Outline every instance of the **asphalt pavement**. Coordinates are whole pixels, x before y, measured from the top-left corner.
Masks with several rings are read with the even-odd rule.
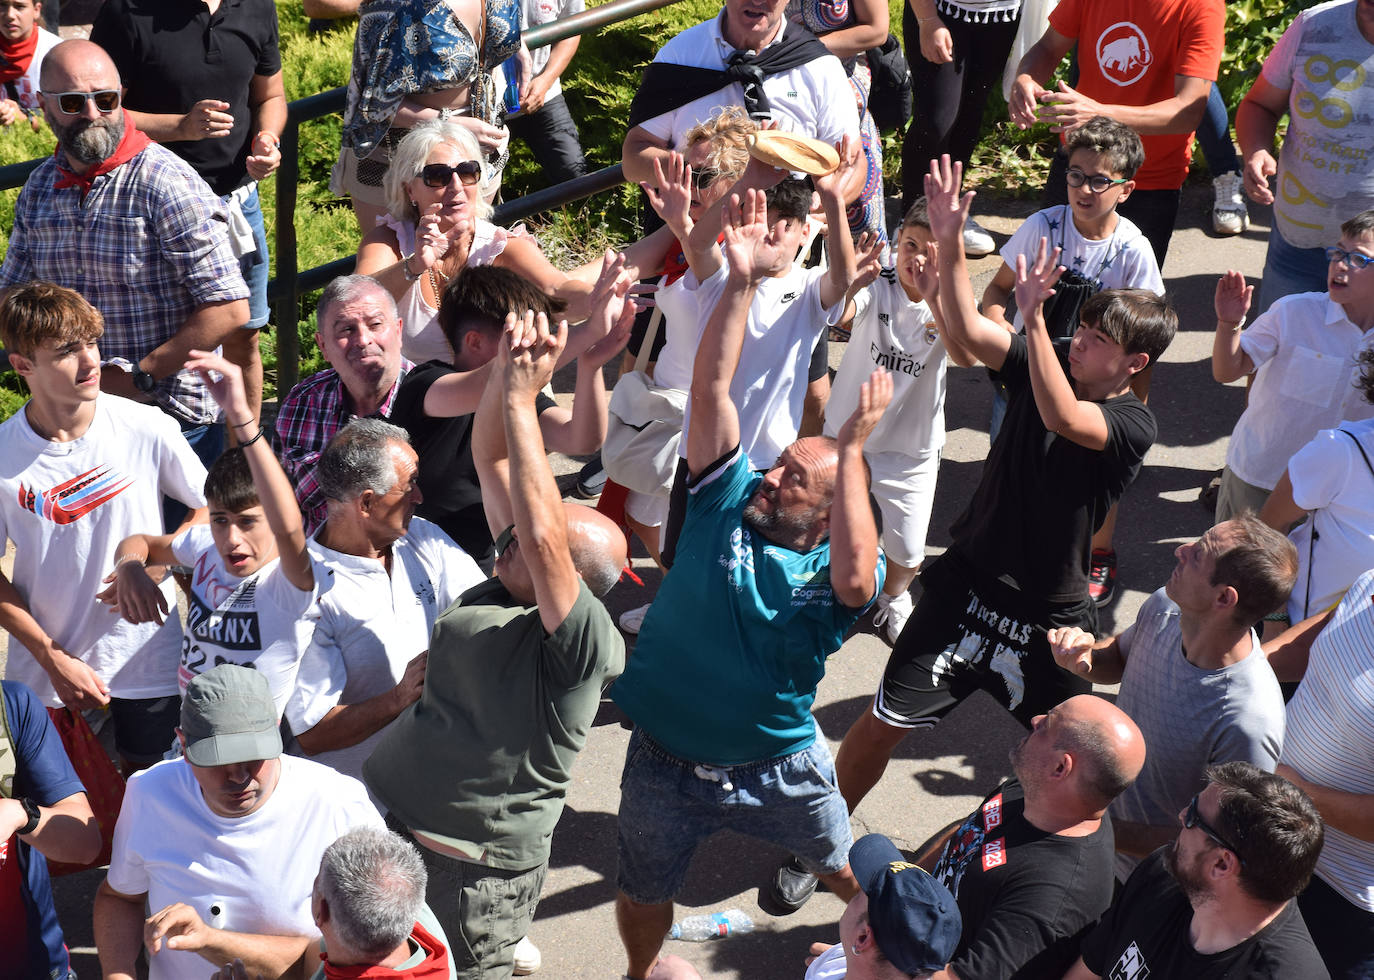
[[[1168,578],[1177,544],[1197,538],[1210,524],[1210,516],[1198,502],[1198,492],[1223,463],[1225,440],[1244,404],[1243,385],[1220,386],[1210,376],[1215,279],[1228,268],[1239,268],[1254,281],[1261,271],[1271,215],[1251,205],[1252,229],[1239,237],[1217,238],[1210,231],[1211,186],[1188,186],[1164,275],[1182,329],[1154,373],[1150,404],[1158,419],[1159,437],[1137,481],[1124,496],[1116,539],[1120,563],[1120,596],[1101,618],[1103,631],[1117,632],[1129,625],[1144,598]],[[628,733],[617,710],[607,700],[575,769],[565,812],[554,836],[550,871],[531,935],[543,953],[541,976],[556,980],[605,980],[621,976],[626,965],[614,922],[618,782]],[[1009,771],[1007,752],[1024,730],[988,697],[979,694],[962,705],[933,731],[913,734],[898,748],[885,777],[853,816],[853,833],[883,832],[907,852],[968,811]],[[690,960],[707,979],[801,978],[806,947],[815,940],[834,942],[842,903],[823,892],[796,914],[776,919],[759,910],[758,894],[785,855],[776,848],[726,832],[699,849],[683,891],[679,915],[739,908],[754,917],[754,933],[703,944],[668,942],[664,948]],[[948,433],[927,552],[936,555],[949,543],[947,529],[972,494],[986,456],[990,387],[982,369],[950,368],[946,408]],[[833,748],[870,700],[890,649],[866,620],[831,659],[815,704],[815,716]],[[88,910],[101,873],[92,872],[57,881],[59,908],[80,975],[98,977]],[[974,212],[1001,244],[1036,206],[1033,200],[978,200]],[[623,582],[607,598],[613,615],[646,602],[659,578],[651,562],[641,556],[635,563],[646,586]],[[978,293],[1001,262],[995,256],[972,263]],[[555,458],[561,486],[570,489],[577,462]],[[570,397],[571,375],[555,381],[561,398]],[[844,350],[832,344],[832,367]]]

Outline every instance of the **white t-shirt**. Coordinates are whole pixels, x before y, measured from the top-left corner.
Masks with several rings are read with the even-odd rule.
[[[202,493],[206,472],[174,422],[157,408],[110,395],[100,395],[90,427],[79,439],[53,442],[34,432],[23,409],[0,425],[0,538],[15,542],[15,558],[11,579],[38,623],[64,650],[86,663],[109,686],[111,696],[123,699],[159,697],[177,693],[176,666],[181,627],[170,576],[159,586],[170,611],[163,625],[132,625],[94,597],[103,590],[120,540],[133,533],[160,533],[164,492],[193,508],[206,504]],[[12,634],[4,677],[29,685],[48,706],[60,706],[47,675]]]
[[[1356,579],[1330,622],[1314,641],[1305,676],[1287,708],[1287,726],[1281,761],[1291,766],[1303,777],[1319,785],[1354,794],[1374,795],[1374,643],[1369,639],[1374,632],[1374,570]],[[1374,914],[1374,842],[1362,840],[1327,823],[1325,841],[1316,865],[1316,875],[1359,908]]]
[[[1028,266],[1032,265],[1042,237],[1046,238],[1048,250],[1062,245],[1060,264],[1084,277],[1100,282],[1103,289],[1142,288],[1163,296],[1164,284],[1153,250],[1144,234],[1127,218],[1118,214],[1116,229],[1105,239],[1095,241],[1084,238],[1074,223],[1068,206],[1056,206],[1037,212],[1021,224],[1000,253],[1007,266],[1015,272],[1018,255],[1025,255]],[[1018,309],[1011,322],[1018,331],[1024,330],[1024,322]]]
[[[35,29],[38,35],[35,50],[27,72],[13,83],[18,104],[23,108],[33,110],[40,110],[39,98],[41,65],[48,52],[63,39],[36,24]],[[8,99],[12,97],[8,88],[0,92],[0,97]]]
[[[1321,430],[1331,428],[1344,420],[1361,420],[1374,416],[1374,408],[1354,385],[1358,370],[1357,355],[1374,345],[1374,331],[1363,332],[1326,293],[1303,293],[1281,298],[1242,333],[1240,344],[1257,368],[1246,408],[1233,431],[1226,455],[1226,466],[1245,483],[1272,490],[1293,455]]]
[[[946,387],[946,352],[927,303],[910,301],[893,270],[887,269],[871,285],[855,296],[856,310],[850,340],[832,385],[826,413],[825,434],[834,438],[857,406],[861,387],[877,367],[889,371],[894,383],[893,399],[865,444],[865,454],[898,453],[920,460],[941,449],[945,441],[943,405]]]
[[[274,792],[255,813],[233,819],[215,814],[205,802],[191,766],[183,759],[165,761],[130,777],[115,831],[107,880],[113,889],[125,895],[147,894],[149,910],[154,913],[178,901],[191,906],[208,926],[250,934],[318,936],[310,910],[312,888],[324,849],[349,830],[365,826],[385,826],[360,782],[310,761],[282,755],[280,777]],[[208,976],[214,969],[198,953],[165,949],[149,959],[149,980],[172,980]]]
[[[1298,576],[1287,606],[1293,624],[1331,608],[1339,601],[1352,582],[1374,564],[1374,475],[1365,457],[1374,462],[1374,419],[1342,425],[1347,435],[1334,429],[1322,431],[1293,457],[1288,466],[1295,504],[1314,514],[1289,535],[1298,551]],[[1314,526],[1319,535],[1314,545],[1311,538]]]
[[[435,619],[465,591],[487,578],[473,560],[439,528],[420,517],[413,517],[406,534],[393,544],[391,575],[378,560],[338,552],[311,540],[311,549],[319,577],[319,618],[300,664],[295,687],[286,705],[285,716],[296,735],[313,728],[335,705],[360,703],[396,687],[411,659],[428,649]],[[322,752],[312,759],[361,780],[362,766],[385,731],[385,727],[352,747]]]
[[[1277,89],[1288,92],[1288,129],[1279,154],[1274,207],[1275,224],[1285,241],[1298,248],[1321,248],[1337,242],[1341,222],[1374,205],[1374,171],[1369,162],[1374,153],[1374,45],[1366,40],[1357,24],[1355,0],[1333,0],[1300,12],[1264,61],[1260,75]]]
[[[843,944],[837,943],[827,949],[808,966],[804,976],[804,980],[843,980],[847,971],[847,963],[844,953]]]
[[[740,443],[755,469],[770,469],[786,447],[795,441],[802,417],[810,358],[819,337],[842,311],[843,298],[828,310],[821,305],[820,292],[826,269],[799,269],[794,266],[784,277],[762,279],[751,305],[740,358],[731,386],[731,397],[739,415]],[[695,358],[705,325],[724,292],[729,273],[724,262],[717,272],[700,285],[692,271],[656,295],[656,301],[663,309],[668,338],[655,367],[655,383],[661,386],[689,390]],[[691,413],[690,401],[686,409],[679,453],[685,458]]]
[[[815,137],[834,146],[844,134],[859,134],[858,112],[853,92],[840,60],[832,56],[819,58],[798,67],[765,77],[762,85],[778,129]],[[701,68],[722,69],[735,49],[721,36],[721,14],[685,30],[668,41],[656,55],[653,61]],[[676,149],[693,126],[715,116],[723,107],[744,105],[743,88],[737,81],[716,92],[649,119],[639,125],[650,135]],[[784,21],[773,44],[781,40],[789,26]]]
[[[209,525],[193,525],[172,540],[172,551],[178,562],[192,567],[192,588],[177,677],[182,694],[193,677],[220,664],[230,663],[258,670],[267,678],[279,716],[294,686],[300,655],[308,643],[318,612],[314,592],[297,589],[281,571],[279,558],[273,558],[252,575],[241,578],[227,571],[215,546]]]

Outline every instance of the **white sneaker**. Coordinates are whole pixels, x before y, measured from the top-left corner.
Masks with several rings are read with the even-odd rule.
[[[1239,173],[1232,172],[1222,174],[1214,178],[1213,183],[1215,195],[1213,214],[1213,224],[1214,232],[1220,235],[1233,235],[1243,233],[1249,226],[1248,212],[1243,193],[1243,179]]]
[[[618,620],[621,630],[630,635],[638,635],[645,617],[651,605],[649,603],[622,613]]]
[[[988,231],[979,225],[971,216],[966,222],[963,232],[963,244],[966,257],[980,257],[985,256],[993,252],[996,246],[994,240]]]
[[[880,594],[877,603],[878,608],[873,617],[874,626],[886,626],[886,631],[890,642],[895,643],[914,610],[914,601],[909,591],[905,591],[894,597],[885,593]]]
[[[519,941],[514,950],[514,966],[513,975],[518,976],[527,976],[539,971],[542,961],[541,953],[537,946],[526,936]]]

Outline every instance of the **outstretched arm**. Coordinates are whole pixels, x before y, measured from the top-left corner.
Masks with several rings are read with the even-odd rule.
[[[930,173],[924,178],[930,224],[939,248],[939,302],[945,322],[947,338],[956,347],[994,370],[1001,369],[1011,344],[1011,335],[1001,326],[978,312],[963,250],[962,235],[974,195],[971,191],[960,196],[962,165],[945,155],[938,161],[932,161]]]
[[[1213,379],[1224,384],[1254,373],[1254,362],[1241,346],[1241,332],[1250,306],[1254,287],[1248,284],[1243,274],[1229,269],[1217,282],[1214,297],[1214,307],[1217,320],[1212,357]]]
[[[1100,450],[1106,447],[1109,432],[1105,416],[1099,404],[1078,399],[1055,353],[1043,315],[1043,302],[1050,297],[1063,269],[1058,263],[1059,248],[1047,254],[1047,240],[1041,238],[1034,265],[1029,267],[1024,255],[1017,255],[1016,298],[1025,324],[1029,374],[1036,405],[1046,429],[1089,449]],[[1090,344],[1106,342],[1094,332],[1086,342]]]
[[[227,423],[235,432],[250,468],[265,518],[276,540],[282,573],[298,590],[307,591],[314,589],[312,564],[307,551],[302,516],[291,485],[249,407],[240,368],[219,355],[208,351],[192,350],[186,368],[199,375],[217,402],[226,412]]]
[[[842,604],[852,609],[863,608],[872,598],[878,586],[875,571],[878,555],[878,534],[869,503],[869,490],[863,456],[863,445],[879,421],[893,394],[893,380],[888,372],[877,369],[861,387],[857,406],[838,433],[838,462],[830,525],[831,563],[831,581],[836,596]]]
[[[743,203],[735,195],[722,210],[729,269],[725,290],[709,318],[699,342],[690,390],[691,416],[688,432],[687,460],[690,472],[694,477],[740,444],[738,410],[731,400],[730,387],[739,362],[750,307],[758,284],[778,253],[778,246],[769,242],[763,191],[747,190]]]
[[[857,274],[856,256],[846,214],[845,190],[862,152],[858,139],[846,134],[836,146],[841,165],[831,174],[814,178],[815,188],[820,198],[827,225],[827,243],[829,266],[820,287],[821,305],[828,310],[845,297]]]

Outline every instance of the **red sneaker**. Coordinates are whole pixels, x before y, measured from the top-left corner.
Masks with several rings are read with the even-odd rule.
[[[1088,581],[1088,592],[1096,607],[1101,608],[1105,607],[1113,601],[1116,595],[1117,568],[1115,551],[1108,549],[1094,549],[1092,553]]]

